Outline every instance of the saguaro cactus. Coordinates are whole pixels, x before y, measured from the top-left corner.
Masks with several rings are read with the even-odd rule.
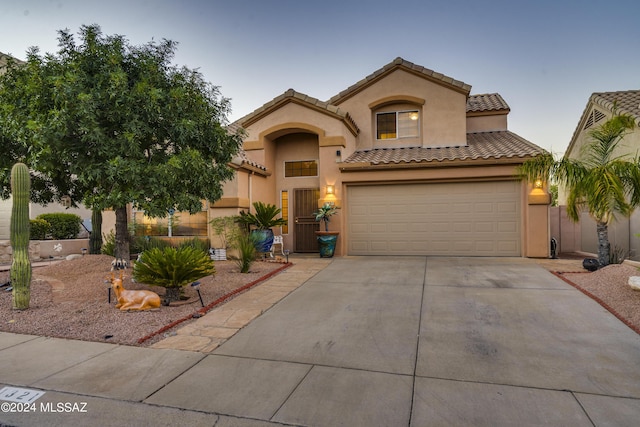
[[[102,224],[102,210],[92,209],[92,216],[91,220],[92,224],[92,230],[90,236],[90,254],[100,254],[102,245],[102,236],[101,232]]]
[[[28,167],[22,163],[16,163],[11,170],[12,210],[10,228],[10,235],[13,257],[10,273],[11,282],[13,287],[13,309],[28,309],[30,301],[30,286],[32,270],[29,255],[29,213],[30,179]]]

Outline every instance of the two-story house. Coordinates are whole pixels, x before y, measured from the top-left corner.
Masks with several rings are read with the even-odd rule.
[[[321,101],[290,89],[233,124],[247,131],[242,153],[234,162],[238,170],[234,180],[226,184],[223,198],[210,207],[209,217],[236,214],[258,200],[280,206],[289,225],[273,231],[284,236],[285,246],[293,252],[315,252],[317,248],[314,232],[318,227],[311,214],[322,202],[331,201],[341,208],[330,224],[330,229],[340,232],[336,255],[422,255],[547,257],[549,253],[548,195],[545,190],[516,179],[516,166],[541,153],[542,149],[508,130],[507,119],[510,109],[499,94],[470,95],[470,85],[398,58],[327,101]]]

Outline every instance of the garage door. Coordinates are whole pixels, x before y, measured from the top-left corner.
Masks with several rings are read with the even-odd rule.
[[[520,256],[521,251],[520,236],[520,183],[515,181],[495,182],[348,186],[348,202],[348,254],[353,255],[444,255],[467,256]]]

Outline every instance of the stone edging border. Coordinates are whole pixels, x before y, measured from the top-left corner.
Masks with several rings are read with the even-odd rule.
[[[195,313],[176,320],[154,332],[143,337],[137,340],[137,344],[141,344],[150,339],[164,332],[165,332],[186,321],[194,318],[194,314],[199,313],[204,316],[209,311],[240,293],[245,291],[268,279],[293,265],[294,264],[290,262],[283,265],[283,266],[250,283],[244,285],[220,297],[206,306],[200,309]]]

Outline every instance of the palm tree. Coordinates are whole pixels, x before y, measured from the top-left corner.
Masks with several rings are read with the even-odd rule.
[[[523,163],[518,170],[520,177],[525,178],[530,182],[552,180],[565,187],[568,191],[567,204],[567,215],[575,222],[579,221],[580,212],[586,209],[596,223],[598,239],[598,260],[601,267],[609,264],[610,246],[608,235],[608,226],[617,213],[628,217],[636,207],[640,206],[640,164],[638,158],[632,159],[625,155],[616,155],[616,149],[626,134],[636,126],[632,116],[617,113],[614,107],[614,116],[600,126],[589,132],[589,139],[582,149],[578,159],[563,158],[557,162],[551,153],[546,153]]]

